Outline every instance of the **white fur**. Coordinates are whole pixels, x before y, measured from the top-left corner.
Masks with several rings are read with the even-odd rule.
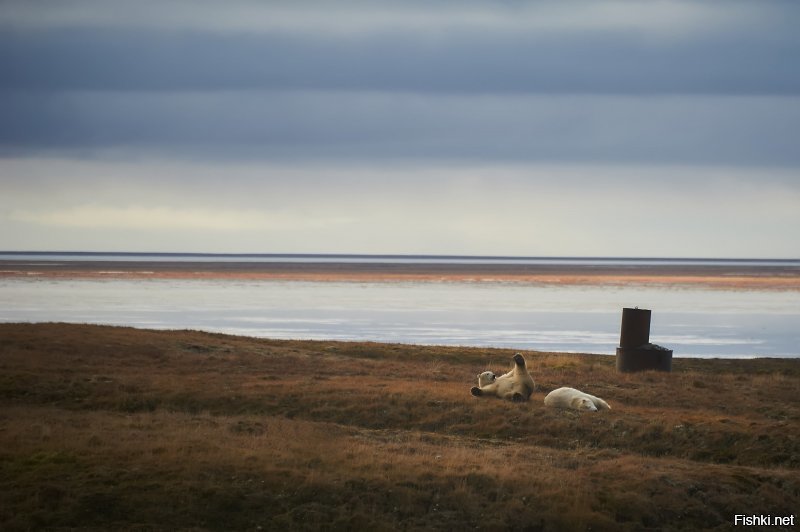
[[[569,387],[562,387],[552,391],[545,397],[544,402],[546,406],[561,408],[567,408],[584,411],[594,411],[610,409],[611,408],[604,400],[594,396]]]
[[[487,385],[492,383],[496,381],[496,376],[493,372],[489,371],[485,371],[478,375],[478,388],[482,388]]]
[[[479,386],[472,388],[471,393],[475,396],[494,396],[518,402],[523,401],[527,401],[535,388],[535,384],[527,369],[525,360],[520,353],[514,354],[514,368],[509,372],[496,378],[492,372],[484,372],[478,375],[478,380]]]

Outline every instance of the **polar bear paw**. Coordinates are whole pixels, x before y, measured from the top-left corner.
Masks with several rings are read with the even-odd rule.
[[[527,397],[521,393],[517,392],[513,394],[512,399],[511,397],[512,402],[519,403],[528,401],[528,397]]]

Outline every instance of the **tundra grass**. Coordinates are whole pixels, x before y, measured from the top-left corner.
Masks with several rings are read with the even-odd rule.
[[[771,359],[737,360],[675,359],[672,373],[617,374],[612,356],[523,352],[537,386],[530,402],[521,404],[471,396],[469,390],[482,370],[506,371],[514,351],[384,344],[262,340],[189,331],[157,331],[65,324],[1,324],[0,329],[0,529],[168,530],[471,529],[494,530],[728,530],[737,514],[797,516],[800,502],[800,361]],[[593,413],[547,409],[542,402],[545,393],[566,384],[608,400],[613,410]]]

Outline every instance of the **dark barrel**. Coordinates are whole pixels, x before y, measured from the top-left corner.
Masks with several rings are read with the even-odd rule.
[[[623,308],[620,339],[620,348],[636,348],[649,343],[650,326],[651,316],[651,310],[634,308]]]
[[[632,372],[650,370],[671,371],[672,355],[672,350],[656,345],[651,344],[649,340],[651,311],[647,309],[629,308],[623,308],[620,338],[620,345],[616,350],[616,369],[621,372]]]
[[[669,372],[671,371],[673,351],[659,346],[652,346],[643,348],[616,348],[616,367],[619,372],[634,372],[650,370],[655,370]]]

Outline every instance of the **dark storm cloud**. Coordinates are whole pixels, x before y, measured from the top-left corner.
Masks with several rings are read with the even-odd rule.
[[[800,97],[734,97],[682,96],[658,97],[513,95],[509,96],[464,95],[456,96],[352,92],[265,92],[247,91],[183,92],[52,92],[7,93],[0,103],[0,112],[6,118],[0,126],[0,144],[7,155],[42,150],[61,151],[117,148],[193,158],[345,159],[358,160],[402,158],[531,161],[570,161],[793,165],[800,164]]]
[[[215,90],[223,89],[294,90],[367,90],[458,93],[709,94],[800,94],[800,69],[788,67],[800,53],[800,38],[767,38],[759,34],[718,34],[685,40],[648,39],[636,34],[599,32],[485,32],[469,30],[430,35],[399,32],[347,36],[333,35],[313,36],[275,31],[264,33],[169,32],[151,29],[74,29],[5,31],[0,36],[0,88],[23,90]]]
[[[645,162],[680,164],[800,165],[800,71],[795,64],[800,54],[800,37],[795,24],[800,8],[789,2],[651,2],[534,2],[491,4],[476,2],[185,2],[180,0],[121,2],[84,0],[73,3],[8,1],[0,7],[0,156],[49,152],[89,155],[98,150],[131,150],[167,156],[290,159],[451,159],[528,161]]]

